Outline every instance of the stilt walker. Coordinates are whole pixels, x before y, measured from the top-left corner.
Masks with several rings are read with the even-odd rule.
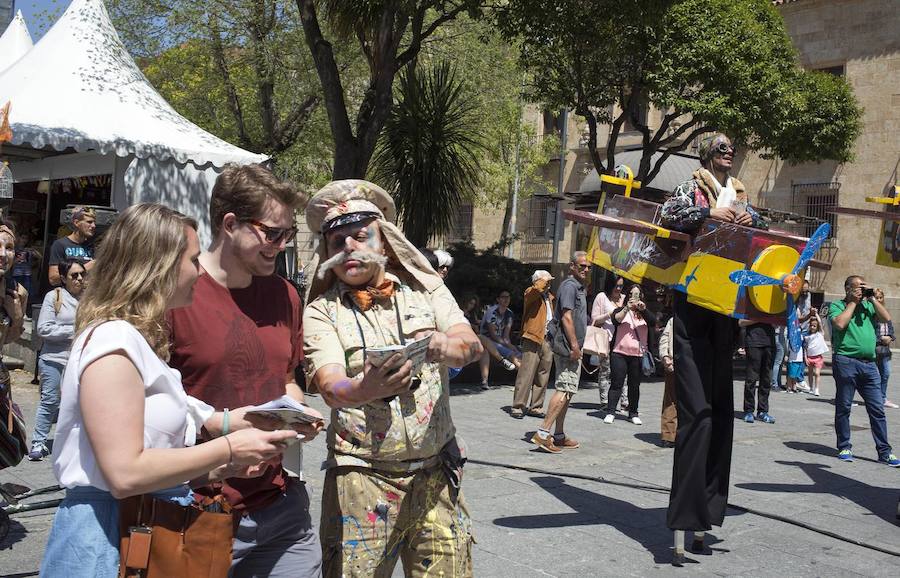
[[[727,505],[733,433],[733,394],[732,355],[736,322],[732,318],[688,302],[688,296],[680,292],[675,292],[673,329],[676,402],[678,423],[667,526],[675,532],[674,566],[682,565],[685,558],[685,531],[693,531],[692,552],[704,552],[705,532],[715,525],[722,526]],[[726,135],[716,134],[702,139],[699,149],[702,168],[694,172],[691,179],[679,185],[663,206],[661,225],[693,234],[707,218],[766,229],[766,223],[749,207],[743,185],[728,174],[732,166],[734,148]]]

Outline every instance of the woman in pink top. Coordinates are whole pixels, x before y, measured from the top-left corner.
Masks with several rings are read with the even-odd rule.
[[[591,313],[591,325],[603,328],[608,333],[608,344],[613,341],[614,327],[612,317],[615,310],[623,305],[624,278],[613,274],[607,274],[603,291],[599,292],[593,302]],[[601,409],[605,409],[608,399],[608,393],[611,383],[609,353],[608,348],[606,353],[599,354],[598,377],[598,385],[600,396]]]
[[[638,411],[639,403],[642,357],[648,346],[649,340],[649,333],[656,320],[654,315],[647,309],[643,299],[643,294],[639,285],[635,284],[628,289],[628,302],[614,311],[613,318],[615,329],[614,337],[610,347],[611,384],[607,406],[608,412],[604,419],[604,423],[613,423],[615,416],[615,410],[627,376],[629,404],[628,408],[630,421],[636,425],[642,425]]]

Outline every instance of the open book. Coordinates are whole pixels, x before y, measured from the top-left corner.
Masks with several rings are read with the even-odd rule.
[[[366,354],[367,358],[374,366],[379,367],[389,358],[397,353],[403,354],[404,364],[406,360],[412,360],[412,369],[411,374],[416,375],[426,361],[427,351],[432,336],[429,335],[414,341],[407,341],[406,345],[393,345],[389,346],[366,348]]]
[[[254,407],[246,412],[246,415],[255,414],[281,420],[289,426],[300,423],[305,423],[310,424],[323,419],[308,406],[286,395],[277,399]]]

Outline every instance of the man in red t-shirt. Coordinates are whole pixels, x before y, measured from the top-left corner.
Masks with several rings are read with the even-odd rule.
[[[202,272],[195,286],[192,306],[172,311],[170,319],[173,342],[170,364],[181,372],[186,392],[222,410],[269,402],[286,394],[302,402],[304,393],[295,382],[294,370],[302,358],[301,302],[295,288],[274,273],[276,256],[295,235],[294,212],[303,202],[299,193],[261,166],[226,167],[215,183],[210,204],[210,222],[214,239],[209,250],[199,257]],[[321,576],[321,550],[317,532],[313,531],[309,510],[309,497],[302,479],[288,475],[279,461],[255,479],[229,479],[221,489],[232,505],[242,514],[233,545],[232,577],[255,576]],[[229,412],[231,428],[243,419],[243,410]],[[309,441],[322,425],[303,431]]]

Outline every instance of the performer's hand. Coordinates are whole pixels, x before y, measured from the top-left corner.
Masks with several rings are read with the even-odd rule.
[[[716,208],[710,209],[710,218],[726,222],[734,222],[736,217],[735,211],[730,208],[723,207],[721,208]]]
[[[751,226],[753,222],[752,216],[748,211],[744,211],[737,214],[734,222],[739,225],[746,226]]]
[[[429,341],[426,359],[428,362],[443,363],[447,357],[449,345],[449,340],[446,334],[438,331],[420,331],[415,334],[413,338],[417,340],[431,335],[431,340]]]
[[[403,362],[403,354],[397,353],[390,357],[379,367],[374,366],[367,358],[364,367],[364,373],[359,388],[366,391],[374,399],[388,398],[409,390],[411,379],[412,361]]]

